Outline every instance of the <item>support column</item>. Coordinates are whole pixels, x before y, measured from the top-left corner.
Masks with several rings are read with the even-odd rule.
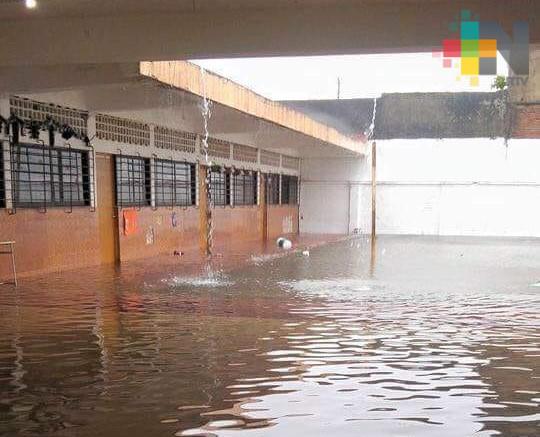
[[[376,143],[375,140],[372,144],[372,154],[371,158],[372,162],[372,218],[371,237],[370,272],[370,276],[373,278],[375,274],[376,263],[377,257],[377,247],[376,224],[376,190],[377,186],[376,169]]]
[[[89,167],[90,189],[90,206],[96,210],[98,202],[97,186],[96,188],[97,180],[97,169],[96,152],[93,146],[89,152],[91,158]],[[89,138],[95,138],[97,130],[96,127],[96,121],[95,112],[90,112],[89,116],[87,120],[87,134]]]
[[[208,255],[209,251],[208,236],[209,238],[209,220],[211,212],[210,210],[206,187],[207,173],[207,167],[199,163],[198,168],[198,197],[199,219],[199,237],[200,247],[203,254]]]
[[[372,242],[376,237],[376,189],[377,185],[376,178],[376,142],[372,142],[372,154],[371,158],[372,164],[372,195],[371,222],[371,234]]]
[[[261,238],[264,243],[268,240],[268,212],[266,190],[266,175],[259,171],[259,178],[258,176],[259,184],[259,204],[262,217],[261,218]]]

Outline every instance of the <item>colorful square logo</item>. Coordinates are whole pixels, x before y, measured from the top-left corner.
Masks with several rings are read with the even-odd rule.
[[[467,76],[471,85],[476,86],[479,84],[479,76],[497,74],[497,40],[492,38],[482,38],[482,23],[476,19],[473,19],[471,12],[467,10],[462,10],[459,19],[451,24],[450,29],[460,37],[452,39],[445,39],[442,43],[442,52],[439,50],[436,57],[442,58],[442,64],[444,68],[449,68],[454,67],[459,71],[462,76]]]

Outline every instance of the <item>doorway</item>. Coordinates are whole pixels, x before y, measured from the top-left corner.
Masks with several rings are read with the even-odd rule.
[[[114,155],[102,154],[97,153],[96,156],[97,188],[97,205],[101,264],[118,263],[120,259],[119,254],[119,239],[118,216],[115,199],[116,188],[114,170]]]

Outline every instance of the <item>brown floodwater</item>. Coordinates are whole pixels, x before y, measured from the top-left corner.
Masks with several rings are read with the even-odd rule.
[[[92,437],[157,436],[531,436],[540,436],[540,244],[537,240],[501,240],[404,237],[379,238],[373,259],[369,241],[362,239],[334,243],[311,250],[309,258],[296,253],[286,257],[257,256],[234,268],[204,267],[179,260],[161,269],[137,263],[117,269],[99,268],[23,280],[20,287],[0,286],[0,432],[1,436],[31,435]]]

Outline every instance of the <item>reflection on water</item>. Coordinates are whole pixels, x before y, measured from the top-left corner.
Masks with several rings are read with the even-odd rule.
[[[7,287],[0,288],[0,435],[111,436],[263,436],[432,436],[535,436],[540,434],[540,292],[533,285],[540,279],[540,244],[526,241],[445,240],[383,237],[378,240],[375,265],[370,266],[370,241],[359,240],[339,243],[311,251],[311,256],[260,259],[238,270],[219,274],[186,275],[178,271],[136,274],[99,269],[28,281],[17,291]]]

